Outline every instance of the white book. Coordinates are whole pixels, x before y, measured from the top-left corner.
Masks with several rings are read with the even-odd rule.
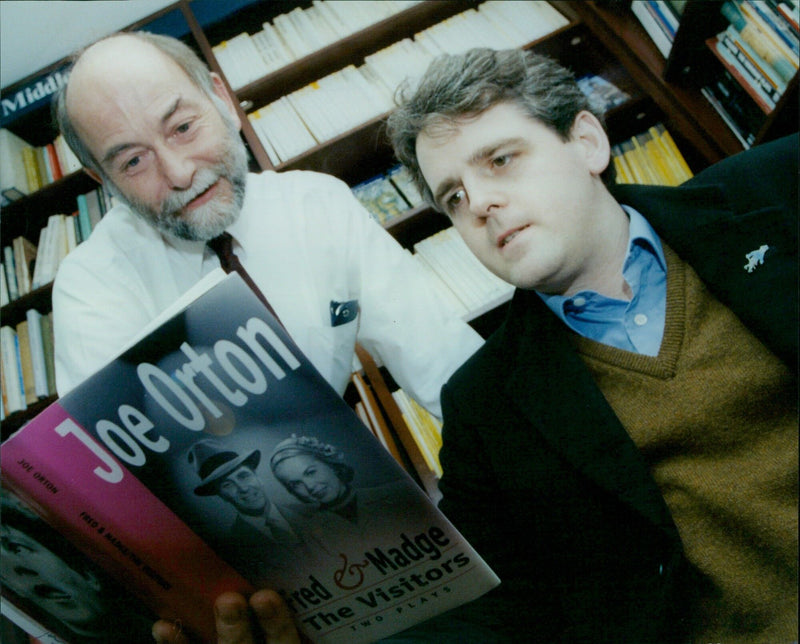
[[[66,250],[67,254],[73,250],[78,244],[75,226],[75,218],[68,215],[64,215],[64,225],[66,241]]]
[[[48,251],[48,247],[51,229],[50,219],[47,224],[41,228],[38,240],[37,249],[37,256],[31,278],[31,288],[35,289],[43,284],[42,279],[42,274],[45,268],[46,258]]]
[[[315,140],[291,105],[285,95],[275,102],[275,114],[279,124],[276,134],[276,140],[280,141],[286,152],[288,160],[317,145]]]
[[[26,311],[26,319],[28,323],[28,331],[33,370],[34,382],[34,387],[37,397],[44,398],[49,395],[49,390],[47,382],[47,375],[44,350],[44,345],[42,337],[41,314],[35,309],[30,309]]]
[[[291,11],[287,15],[294,25],[297,32],[306,45],[308,53],[319,50],[325,46],[326,42],[313,23],[310,19],[305,10],[300,7],[297,7]]]
[[[314,4],[305,10],[305,13],[317,34],[322,46],[326,46],[340,39],[339,35],[334,27],[330,22],[326,14],[319,5]]]
[[[18,411],[25,410],[27,406],[23,393],[22,376],[16,332],[10,325],[0,326],[0,355],[6,388],[7,407],[5,409],[6,414],[11,414]]]
[[[520,26],[514,21],[507,18],[501,6],[491,0],[479,6],[479,12],[493,24],[504,36],[509,47],[519,47],[527,43],[527,37]]]
[[[277,165],[279,162],[279,158],[269,138],[262,130],[262,108],[253,112],[248,115],[248,119],[250,122],[259,141],[264,148],[270,161],[273,165]]]
[[[241,71],[243,81],[242,86],[253,82],[263,77],[269,72],[266,64],[258,49],[249,34],[247,32],[240,34],[230,41],[229,45],[233,45],[233,57],[237,66]]]
[[[61,168],[64,175],[70,174],[81,170],[82,165],[73,151],[66,142],[63,135],[58,135],[54,141],[54,145]]]
[[[323,101],[319,101],[319,95],[323,93],[317,83],[312,83],[288,95],[287,98],[295,111],[299,114],[305,125],[318,144],[336,136],[328,117],[328,110]]]
[[[479,300],[463,281],[462,277],[454,269],[453,265],[447,263],[445,256],[439,247],[435,235],[413,245],[415,252],[421,255],[430,264],[433,269],[463,303],[468,312],[481,305]]]
[[[272,23],[276,31],[281,37],[291,52],[295,59],[301,58],[308,54],[312,49],[306,41],[299,34],[295,25],[287,14],[282,14],[277,16],[273,19]]]
[[[253,35],[253,41],[266,64],[267,69],[271,72],[281,68],[291,63],[294,59],[292,54],[271,23],[263,23],[263,30]]]
[[[30,193],[22,153],[23,148],[30,147],[24,140],[3,127],[0,131],[0,192],[11,191],[16,191],[21,195],[26,195]]]
[[[269,104],[256,111],[252,116],[251,121],[260,139],[275,166],[284,161],[286,157],[284,152],[277,141],[274,132],[278,130],[274,115],[274,104]]]
[[[416,253],[413,256],[415,261],[425,275],[427,282],[438,296],[438,300],[444,303],[454,314],[463,319],[466,318],[469,312],[466,305],[454,292],[425,258],[422,254]]]
[[[339,40],[349,35],[353,32],[331,7],[330,3],[322,0],[312,0],[312,5],[317,8],[319,14],[325,18],[325,20],[336,34]]]

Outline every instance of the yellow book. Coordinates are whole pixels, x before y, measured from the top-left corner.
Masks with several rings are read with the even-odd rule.
[[[677,169],[676,175],[680,184],[694,176],[692,172],[670,134],[663,124],[659,124],[656,128],[659,136],[657,137],[666,153],[668,159],[673,160]]]
[[[35,148],[28,146],[22,149],[22,158],[25,169],[28,186],[28,194],[39,190],[43,184],[39,172]]]
[[[611,151],[612,155],[612,160],[616,170],[616,182],[622,184],[628,184],[633,183],[630,172],[620,147],[615,145],[613,146]]]
[[[35,384],[32,355],[30,345],[27,319],[19,323],[16,328],[19,347],[20,361],[24,391],[23,393],[26,404],[30,405],[37,402],[38,398],[35,388]]]

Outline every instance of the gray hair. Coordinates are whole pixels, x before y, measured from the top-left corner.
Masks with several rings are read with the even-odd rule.
[[[129,36],[152,45],[175,62],[198,88],[210,97],[219,110],[221,104],[214,92],[214,87],[210,71],[206,65],[190,47],[176,38],[140,31],[138,32],[118,32],[100,39],[75,52],[70,59],[70,70],[74,68],[84,53],[96,43],[120,36]],[[67,112],[66,103],[69,81],[54,95],[52,106],[53,118],[64,138],[83,166],[105,176],[102,169],[78,134]]]
[[[396,156],[410,171],[415,184],[427,201],[436,208],[433,196],[421,172],[416,154],[416,142],[419,135],[428,128],[452,124],[461,118],[477,116],[500,102],[513,103],[523,108],[529,116],[550,128],[566,141],[577,114],[584,110],[594,113],[603,124],[602,114],[597,113],[576,83],[573,73],[547,57],[519,49],[499,50],[476,48],[459,55],[442,55],[433,60],[416,88],[400,87],[396,99],[399,107],[388,118],[387,131]],[[613,163],[601,176],[606,184],[614,182]]]

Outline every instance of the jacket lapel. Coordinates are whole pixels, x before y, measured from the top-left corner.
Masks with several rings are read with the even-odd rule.
[[[504,329],[515,367],[509,374],[506,384],[506,392],[530,422],[560,454],[584,475],[628,504],[662,529],[673,533],[675,529],[664,501],[639,452],[594,382],[589,371],[570,343],[566,329],[533,292],[517,291],[507,325]]]
[[[691,266],[717,299],[733,311],[746,326],[786,364],[796,365],[798,357],[797,326],[798,312],[797,285],[797,224],[778,207],[763,207],[758,210],[737,212],[728,201],[720,187],[711,185],[675,189],[641,186],[616,186],[613,194],[622,203],[629,204],[644,214],[662,238],[685,261]],[[756,265],[751,272],[747,270],[748,253],[767,245],[763,264]]]

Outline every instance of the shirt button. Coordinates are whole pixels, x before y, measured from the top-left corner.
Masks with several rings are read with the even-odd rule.
[[[586,299],[581,296],[577,296],[579,297],[575,297],[572,301],[572,304],[577,307],[581,307],[585,305],[586,303]]]
[[[645,325],[648,321],[647,315],[643,314],[637,314],[634,318],[634,322],[637,326],[641,326]]]

